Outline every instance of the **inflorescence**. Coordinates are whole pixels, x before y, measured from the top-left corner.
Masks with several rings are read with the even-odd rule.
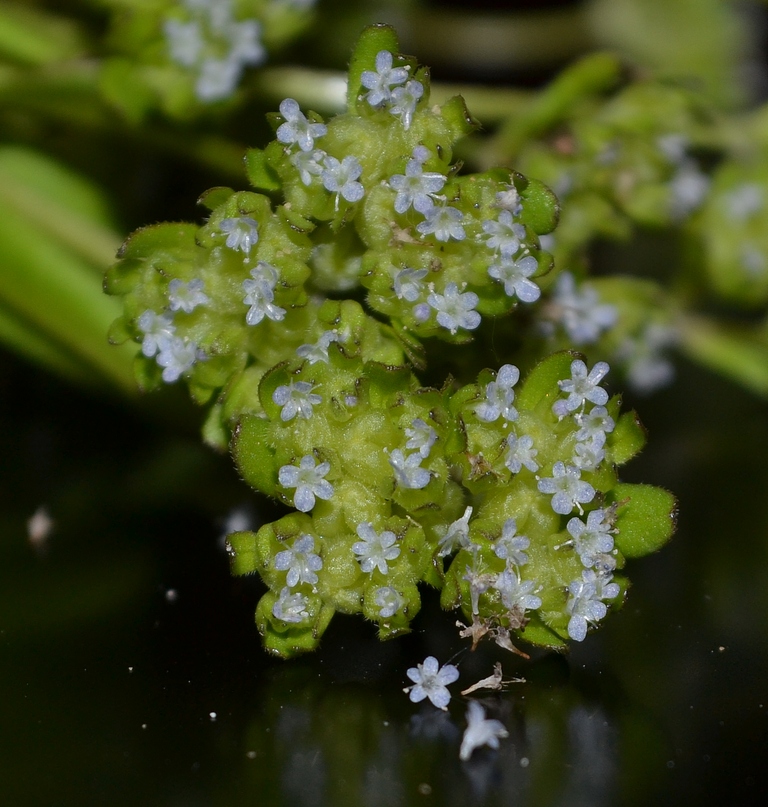
[[[335,612],[360,613],[377,625],[382,639],[406,632],[420,605],[420,585],[438,587],[444,608],[461,608],[467,621],[461,632],[475,643],[486,637],[516,652],[515,641],[562,648],[570,640],[579,641],[625,598],[624,562],[659,547],[671,533],[673,498],[654,487],[620,484],[616,470],[642,447],[644,436],[638,421],[603,387],[609,366],[599,361],[590,368],[576,352],[555,352],[524,375],[514,363],[485,371],[481,336],[487,324],[530,320],[529,310],[559,318],[575,346],[612,327],[617,313],[565,273],[557,274],[539,239],[557,223],[557,201],[544,185],[507,169],[462,175],[452,157],[454,142],[475,126],[460,97],[438,107],[429,102],[429,75],[412,60],[399,54],[392,30],[380,25],[365,32],[351,61],[348,112],[326,121],[287,98],[272,117],[276,140],[247,154],[248,175],[254,191],[210,190],[200,200],[211,212],[205,224],[164,224],[140,230],[127,241],[106,283],[110,292],[124,297],[125,312],[111,336],[141,343],[136,372],[145,389],[184,379],[195,401],[209,406],[204,435],[211,444],[230,448],[241,475],[254,489],[284,503],[292,512],[256,531],[228,537],[234,573],[258,572],[268,587],[256,610],[256,622],[269,651],[284,656],[314,648]],[[429,364],[444,342],[457,346],[475,381],[463,385],[449,379],[440,389],[422,386],[413,372]],[[412,671],[410,697],[443,706],[452,672],[431,658]],[[464,754],[502,734],[475,709]]]

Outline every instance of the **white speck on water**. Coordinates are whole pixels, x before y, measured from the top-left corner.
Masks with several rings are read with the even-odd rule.
[[[524,768],[527,768],[529,764],[529,759],[526,757],[522,757],[520,760],[520,766]]]
[[[172,603],[176,601],[178,597],[178,592],[174,589],[168,589],[165,593],[165,598],[168,602]]]
[[[134,667],[130,666],[128,669],[129,673],[132,673],[134,669]]]
[[[148,726],[148,724],[144,723],[141,725],[142,730],[146,730]]]
[[[210,712],[209,715],[211,722],[215,722],[217,718],[217,713],[215,712]]]

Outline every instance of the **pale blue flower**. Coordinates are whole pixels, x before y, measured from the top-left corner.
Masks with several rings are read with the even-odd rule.
[[[451,334],[455,334],[460,327],[469,330],[475,329],[480,325],[481,317],[479,313],[474,310],[480,300],[474,292],[460,293],[456,283],[452,282],[447,284],[444,294],[432,293],[428,296],[427,303],[438,312],[436,316],[438,324],[449,330]]]
[[[313,151],[315,140],[327,134],[326,124],[310,122],[301,111],[298,102],[291,98],[287,98],[280,103],[279,110],[284,119],[284,123],[279,126],[276,133],[276,137],[279,142],[288,145],[296,144],[302,152]]]
[[[535,459],[538,453],[537,449],[533,447],[533,439],[528,435],[524,435],[519,437],[514,434],[510,434],[506,439],[507,452],[505,458],[505,466],[514,474],[519,473],[524,466],[534,474],[540,468],[539,464]]]
[[[393,68],[393,55],[388,51],[382,50],[377,55],[375,61],[375,71],[364,71],[361,76],[361,85],[369,91],[364,96],[372,107],[379,107],[390,101],[392,95],[391,87],[402,84],[408,79],[408,69],[404,67]]]
[[[175,312],[180,310],[186,313],[192,313],[197,306],[206,305],[210,302],[210,298],[204,293],[204,282],[198,277],[187,282],[177,279],[172,279],[169,284],[168,291],[169,306],[171,310]]]
[[[317,465],[315,458],[311,455],[305,455],[300,461],[299,466],[289,465],[282,466],[278,473],[278,481],[284,488],[295,488],[294,505],[300,512],[309,512],[315,505],[316,497],[328,501],[334,494],[334,487],[324,478],[330,470],[330,465],[327,461]]]
[[[300,593],[291,593],[291,589],[287,586],[282,589],[278,599],[274,603],[272,613],[275,618],[287,623],[300,623],[309,617],[307,610],[308,602],[307,597]]]
[[[502,255],[501,262],[489,266],[488,273],[490,277],[499,281],[504,285],[505,294],[510,297],[517,296],[522,302],[529,303],[535,302],[540,297],[540,288],[528,278],[538,269],[538,261],[532,255],[526,255],[516,260],[511,257]]]
[[[142,345],[142,354],[149,358],[153,357],[161,348],[162,343],[169,340],[175,334],[175,327],[171,316],[167,314],[158,314],[151,310],[145,310],[138,319],[138,327],[144,334]]]
[[[390,586],[384,586],[376,589],[374,596],[374,604],[379,607],[379,617],[384,619],[391,617],[401,609],[405,603],[404,599],[397,590]]]
[[[350,203],[358,202],[363,198],[365,191],[364,187],[358,180],[362,172],[362,166],[354,156],[348,155],[341,161],[327,154],[324,160],[324,165],[321,175],[321,180],[327,191],[337,194],[336,202],[338,206],[338,197],[340,196]]]
[[[316,387],[311,383],[303,381],[290,381],[288,385],[280,385],[273,391],[272,398],[273,402],[282,407],[281,414],[281,420],[285,422],[292,420],[296,416],[305,419],[311,418],[313,413],[313,407],[322,402],[322,397],[312,392]]]
[[[417,703],[427,698],[431,701],[433,705],[441,709],[445,709],[450,701],[451,695],[446,686],[455,682],[459,676],[459,671],[454,665],[446,664],[441,668],[435,656],[428,656],[423,663],[407,670],[407,676],[415,684],[405,690],[409,695],[410,701]]]
[[[530,546],[530,541],[528,537],[516,534],[517,527],[515,518],[511,518],[506,520],[503,526],[501,535],[494,544],[494,552],[499,558],[507,561],[507,565],[522,566],[528,562],[528,555],[523,551]]]
[[[454,552],[458,548],[470,546],[469,529],[469,520],[472,516],[473,510],[473,506],[467,506],[462,517],[456,520],[446,527],[439,541],[439,546],[438,557],[444,557]]]
[[[433,233],[436,240],[442,242],[446,242],[452,239],[459,241],[466,239],[466,233],[461,223],[465,217],[459,209],[444,205],[433,205],[422,212],[426,220],[418,224],[416,228],[422,237]]]
[[[394,471],[397,483],[402,487],[408,489],[421,489],[427,486],[431,478],[431,472],[421,467],[422,457],[420,453],[416,452],[411,454],[406,457],[400,449],[394,449],[389,454],[389,462]]]
[[[485,390],[485,400],[475,408],[475,415],[484,422],[495,422],[500,416],[509,422],[517,419],[518,413],[513,404],[515,393],[513,388],[519,379],[519,370],[515,365],[505,364],[499,370],[495,380],[487,384]]]
[[[357,533],[362,540],[354,543],[352,549],[364,573],[371,573],[376,569],[383,574],[387,574],[389,570],[387,562],[396,559],[401,553],[400,547],[396,546],[397,536],[392,531],[384,531],[379,534],[373,528],[370,522],[358,524]]]
[[[576,507],[581,511],[580,505],[591,502],[595,495],[595,490],[591,484],[580,480],[581,471],[573,466],[559,461],[553,465],[553,477],[538,479],[538,491],[547,494],[553,494],[551,502],[552,509],[558,514],[567,515]]]
[[[278,571],[287,571],[286,582],[287,587],[292,588],[298,584],[303,583],[314,585],[319,581],[316,572],[323,568],[323,562],[319,555],[314,552],[314,537],[307,534],[301,534],[294,542],[291,548],[279,552],[275,555],[274,568]]]
[[[241,251],[249,257],[251,249],[255,246],[259,239],[258,230],[258,222],[252,218],[245,216],[223,218],[218,226],[221,232],[227,235],[225,245],[232,250]]]
[[[389,113],[399,117],[406,132],[410,127],[418,102],[424,94],[424,86],[418,81],[414,80],[410,80],[402,87],[397,87],[391,92]]]

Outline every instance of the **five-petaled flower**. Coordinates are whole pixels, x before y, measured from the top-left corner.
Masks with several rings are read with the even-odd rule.
[[[569,596],[566,606],[567,613],[571,615],[567,628],[568,634],[572,640],[582,642],[586,636],[588,625],[595,624],[607,614],[607,608],[602,599],[613,599],[618,596],[620,589],[619,585],[610,581],[611,575],[599,574],[590,568],[582,572],[582,579],[572,581],[568,586]]]
[[[580,479],[581,471],[573,466],[559,461],[553,465],[553,477],[538,479],[538,491],[547,494],[553,494],[551,504],[554,512],[564,515],[571,513],[575,506],[582,512],[581,504],[590,503],[595,495],[594,487]]]
[[[175,312],[180,310],[186,313],[190,313],[199,306],[206,305],[210,302],[210,298],[204,292],[204,281],[198,278],[194,278],[187,282],[177,278],[170,281],[168,291],[169,306],[171,310]]]
[[[319,581],[316,572],[322,570],[323,562],[319,555],[314,552],[314,537],[307,534],[301,534],[294,542],[291,548],[279,552],[275,555],[274,568],[279,571],[287,571],[286,584],[289,589],[300,583],[314,585]]]
[[[475,329],[480,325],[481,317],[479,313],[474,310],[480,300],[474,292],[460,293],[456,283],[450,282],[446,286],[444,295],[434,292],[430,293],[427,301],[430,306],[437,311],[436,317],[438,324],[449,330],[451,334],[455,334],[460,327],[469,330]]]
[[[519,437],[514,434],[510,434],[506,439],[507,452],[505,458],[505,466],[514,474],[518,474],[524,466],[534,474],[539,468],[539,463],[535,460],[539,450],[533,447],[533,439],[528,435],[523,435]]]
[[[274,391],[272,397],[274,403],[282,407],[281,414],[281,419],[285,422],[292,420],[296,415],[304,419],[310,419],[313,413],[313,407],[321,403],[323,398],[319,395],[312,392],[316,388],[312,383],[301,381],[290,381],[288,385],[278,386]]]
[[[314,507],[316,497],[327,501],[333,496],[334,490],[333,486],[324,478],[330,470],[330,463],[324,461],[317,466],[315,458],[311,455],[305,455],[300,461],[299,466],[287,465],[280,467],[278,474],[278,481],[284,488],[296,488],[294,496],[294,505],[300,512],[309,512]]]
[[[364,71],[361,75],[361,85],[369,91],[364,96],[372,107],[379,107],[391,100],[392,94],[391,87],[402,84],[407,80],[409,72],[407,67],[399,67],[393,68],[393,55],[389,51],[383,50],[376,55],[375,62],[376,71]]]
[[[352,548],[363,572],[372,573],[376,568],[383,574],[387,574],[389,570],[387,562],[396,559],[401,553],[400,547],[396,546],[397,536],[391,531],[376,532],[369,521],[358,525],[357,534],[363,540],[353,543]]]
[[[229,249],[242,251],[248,257],[251,250],[259,240],[258,229],[258,222],[252,218],[245,216],[223,218],[219,224],[219,229],[227,236],[225,244]]]
[[[389,454],[389,462],[394,471],[397,482],[401,487],[409,489],[421,489],[427,486],[431,478],[431,472],[420,465],[423,458],[419,452],[405,456],[401,449],[393,449]]]
[[[246,323],[251,326],[259,324],[265,317],[274,321],[282,321],[286,313],[286,310],[274,304],[274,293],[278,280],[277,270],[269,264],[261,260],[250,272],[251,277],[242,281],[242,289],[245,293],[242,302],[250,307],[246,315]]]
[[[538,263],[532,255],[526,255],[516,260],[509,256],[502,255],[501,262],[489,266],[488,273],[490,277],[499,281],[504,285],[505,294],[510,297],[517,296],[520,301],[527,303],[535,302],[540,297],[540,288],[528,278],[538,269]]]
[[[501,416],[508,421],[515,421],[519,415],[513,404],[515,393],[513,388],[519,379],[519,370],[515,365],[505,364],[499,370],[495,380],[486,385],[484,401],[476,407],[475,413],[480,420],[487,422],[494,422]]]
[[[442,204],[431,206],[422,212],[426,219],[417,225],[416,229],[423,237],[430,234],[434,234],[436,241],[446,242],[452,239],[460,242],[467,237],[462,222],[465,216],[459,209]]]
[[[560,417],[584,407],[587,401],[600,406],[606,405],[608,398],[608,393],[598,385],[610,369],[608,363],[601,361],[596,363],[591,371],[587,372],[586,364],[578,358],[571,363],[571,378],[558,381],[559,388],[568,395],[568,399],[556,401],[552,410]]]
[[[459,678],[459,670],[453,665],[447,664],[441,667],[435,657],[429,655],[423,663],[407,670],[407,676],[415,684],[403,690],[408,693],[411,701],[417,703],[428,698],[433,705],[441,709],[446,709],[451,697],[450,693],[447,688],[448,684],[454,683]]]
[[[293,99],[287,98],[280,103],[279,110],[285,121],[278,128],[276,133],[277,141],[287,145],[297,144],[301,151],[308,152],[313,150],[315,139],[322,137],[328,132],[325,124],[310,122],[301,111],[297,102]]]
[[[528,556],[523,550],[527,549],[530,545],[530,541],[528,537],[516,534],[517,527],[515,518],[511,518],[506,520],[503,526],[501,535],[496,541],[494,545],[494,553],[501,559],[506,560],[507,566],[511,565],[520,566],[525,565],[528,561]]]
[[[406,164],[405,174],[397,174],[390,177],[388,184],[396,193],[394,208],[398,214],[404,214],[411,206],[419,213],[425,214],[434,207],[433,195],[441,190],[447,179],[445,175],[435,172],[423,172],[423,160],[419,160],[421,153],[416,153],[421,146],[414,150],[414,155]]]
[[[397,590],[390,586],[386,586],[377,588],[374,595],[374,602],[379,609],[379,617],[385,619],[391,617],[401,609],[405,603],[405,600]]]
[[[614,540],[612,535],[615,531],[607,511],[603,509],[598,509],[588,513],[586,525],[581,519],[574,517],[568,521],[567,529],[572,537],[574,548],[582,563],[586,567],[592,567],[602,560],[602,555],[611,552],[614,547]]]

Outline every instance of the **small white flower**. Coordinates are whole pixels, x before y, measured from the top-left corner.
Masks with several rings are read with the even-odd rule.
[[[282,321],[286,313],[286,310],[274,304],[274,293],[278,280],[277,270],[269,264],[261,260],[250,272],[251,278],[242,281],[242,288],[245,294],[242,302],[250,307],[246,315],[246,323],[251,326],[259,324],[265,317],[274,321]]]
[[[585,442],[579,442],[575,445],[572,460],[573,465],[583,471],[595,471],[598,467],[605,457],[604,444],[604,439],[602,441],[598,438]]]
[[[413,686],[406,688],[411,702],[417,703],[427,698],[431,701],[433,705],[441,709],[445,709],[450,701],[451,696],[447,686],[457,680],[459,676],[458,670],[454,665],[446,664],[441,668],[435,656],[428,656],[423,663],[407,670],[407,677],[414,682]]]
[[[456,283],[452,282],[447,284],[443,295],[432,292],[427,299],[428,304],[437,311],[437,323],[448,330],[454,335],[460,327],[469,330],[475,329],[480,325],[481,317],[479,313],[474,310],[480,300],[474,292],[460,293]]]
[[[569,598],[566,605],[566,611],[571,615],[567,630],[571,639],[581,642],[586,636],[588,624],[595,624],[607,614],[607,608],[602,599],[612,599],[618,596],[620,589],[618,584],[610,582],[611,575],[599,575],[589,568],[582,573],[582,579],[572,581],[569,585]]]
[[[312,183],[313,177],[322,175],[323,169],[323,162],[328,156],[324,150],[317,149],[309,151],[299,151],[290,156],[290,161],[298,171],[301,179],[304,185],[308,186]]]
[[[329,330],[323,332],[316,343],[312,344],[305,344],[296,349],[296,355],[307,360],[311,366],[320,360],[325,363],[329,362],[328,349],[331,343],[343,341],[340,336],[336,331]]]
[[[169,53],[171,60],[184,67],[193,67],[198,61],[202,53],[204,42],[199,23],[194,20],[187,22],[172,18],[164,21],[163,30],[167,41]]]
[[[574,418],[579,427],[574,436],[579,441],[588,441],[593,440],[603,445],[606,439],[606,434],[612,432],[615,427],[615,423],[608,413],[604,406],[594,406],[589,412],[575,413]]]
[[[627,380],[632,388],[642,393],[648,393],[669,383],[674,375],[674,368],[671,362],[662,355],[662,350],[675,344],[679,338],[678,333],[674,328],[657,323],[651,323],[636,339],[628,338],[620,345],[615,355],[618,360],[626,363],[625,369]]]
[[[409,489],[421,489],[427,486],[431,477],[431,472],[421,467],[422,457],[418,452],[410,454],[406,457],[400,449],[394,449],[389,454],[389,462],[395,473],[395,478],[401,487]]]
[[[241,64],[257,65],[265,61],[267,54],[261,40],[261,26],[255,19],[250,19],[239,22],[234,22],[229,25],[227,32],[231,47],[229,55],[230,59]]]
[[[505,466],[514,474],[519,473],[523,466],[534,473],[539,469],[539,465],[535,458],[539,451],[533,447],[533,440],[529,435],[525,435],[518,437],[511,433],[506,439],[507,452],[505,458]]]
[[[413,80],[409,80],[404,86],[395,88],[391,93],[390,102],[391,105],[389,110],[392,115],[399,116],[404,129],[407,131],[410,127],[417,104],[423,95],[424,89],[423,85],[419,81]]]
[[[711,181],[709,177],[701,171],[694,160],[685,160],[680,166],[669,183],[670,195],[670,214],[673,219],[679,221],[687,217],[702,204],[710,187]]]
[[[255,246],[259,239],[258,230],[258,222],[252,218],[245,216],[233,217],[223,219],[219,225],[219,229],[227,236],[225,244],[228,248],[241,251],[249,257],[251,249]]]
[[[765,202],[765,190],[762,185],[755,182],[743,182],[722,196],[726,214],[730,220],[737,222],[744,222],[758,213],[763,209]]]
[[[310,616],[306,609],[308,602],[306,597],[300,593],[296,593],[292,594],[290,588],[286,586],[282,589],[278,599],[274,603],[272,611],[274,617],[284,622],[291,623],[299,623]]]
[[[584,566],[589,568],[602,560],[601,556],[612,551],[614,547],[613,530],[610,520],[606,518],[607,514],[605,510],[599,509],[588,513],[586,524],[577,517],[570,519],[566,527],[572,538],[574,548]]]
[[[403,299],[409,302],[415,302],[423,293],[426,285],[422,282],[428,273],[426,269],[415,269],[407,267],[395,273],[394,282],[394,290],[398,299]]]
[[[588,374],[586,364],[581,360],[574,360],[571,365],[571,378],[558,381],[558,385],[561,391],[568,394],[568,399],[557,401],[553,406],[553,411],[561,417],[585,405],[587,400],[599,406],[605,405],[609,397],[607,392],[598,385],[609,371],[609,365],[605,362],[597,362]]]
[[[274,568],[279,571],[287,571],[286,584],[289,589],[300,583],[314,585],[319,581],[316,572],[322,569],[323,563],[319,555],[314,552],[314,539],[312,535],[301,534],[294,542],[291,548],[279,552],[275,555]]]
[[[532,592],[536,584],[532,581],[521,581],[516,573],[508,569],[498,575],[493,585],[499,592],[504,606],[510,611],[519,611],[534,610],[540,608],[542,604],[542,600]]]
[[[475,749],[486,745],[494,749],[499,748],[499,739],[508,737],[508,733],[505,727],[499,720],[486,718],[484,709],[481,704],[474,700],[469,703],[467,714],[467,725],[462,740],[459,757],[463,761],[469,760]]]
[[[433,195],[439,192],[447,180],[445,175],[435,172],[423,172],[423,160],[419,159],[421,152],[417,155],[418,146],[414,151],[414,156],[406,163],[405,175],[395,174],[389,179],[388,184],[396,193],[394,208],[398,214],[404,214],[411,206],[419,213],[426,214],[434,205]]]
[[[327,501],[333,496],[334,490],[333,486],[324,478],[330,469],[330,465],[327,461],[316,466],[316,459],[311,455],[305,455],[300,461],[299,466],[287,465],[280,467],[278,475],[278,481],[284,488],[296,488],[294,496],[294,505],[300,512],[309,512],[314,506],[316,497]]]
[[[470,545],[469,532],[469,520],[473,512],[473,506],[468,506],[465,510],[464,515],[449,525],[440,539],[438,556],[443,557],[448,555],[455,551],[458,547],[467,547]]]
[[[404,599],[397,590],[390,586],[384,586],[376,589],[374,596],[374,604],[380,608],[378,617],[386,619],[391,617],[401,609],[405,603]]]
[[[508,184],[504,190],[496,193],[495,202],[496,207],[509,211],[514,217],[519,216],[523,209],[522,201],[519,193],[513,184]]]
[[[553,465],[553,477],[538,479],[538,491],[547,494],[554,494],[551,501],[552,508],[557,514],[568,515],[576,506],[581,511],[580,505],[591,502],[595,495],[595,489],[588,483],[580,480],[581,471],[576,468],[559,461]]]
[[[364,573],[371,573],[377,568],[383,575],[389,572],[387,561],[395,560],[400,554],[400,547],[396,546],[397,536],[392,531],[384,531],[379,534],[373,528],[370,522],[358,524],[357,533],[362,540],[354,543],[352,549]]]
[[[286,98],[279,106],[279,110],[285,121],[277,128],[276,137],[279,142],[288,145],[297,144],[300,150],[308,152],[313,150],[315,139],[324,136],[327,132],[326,124],[319,123],[310,123],[306,117],[301,111],[298,103],[294,99]]]
[[[482,222],[483,229],[487,236],[486,243],[489,249],[499,252],[504,258],[511,258],[518,250],[525,236],[525,227],[513,221],[513,214],[508,210],[502,210],[499,214],[497,221],[491,220],[486,220]]]
[[[409,438],[405,447],[408,449],[417,449],[422,458],[428,458],[432,447],[437,439],[437,434],[434,429],[430,426],[421,418],[415,418],[412,422],[411,426],[405,429],[406,436]]]
[[[496,541],[494,545],[494,551],[497,557],[507,561],[507,565],[523,566],[528,562],[528,556],[523,550],[527,549],[530,545],[530,540],[526,536],[516,535],[516,521],[513,517],[506,520],[503,526],[501,535]]]
[[[490,277],[503,283],[506,296],[510,297],[517,296],[520,301],[527,303],[535,302],[540,297],[540,288],[528,278],[538,269],[538,263],[534,257],[529,254],[516,260],[511,257],[503,256],[501,262],[490,266],[488,272]]]
[[[177,279],[171,280],[168,287],[168,296],[170,310],[175,312],[181,310],[187,313],[191,313],[197,307],[203,305],[207,305],[210,301],[209,297],[204,293],[204,282],[200,279],[196,278],[187,282]]]
[[[198,351],[196,343],[192,341],[185,341],[182,337],[172,336],[168,338],[161,338],[158,342],[158,353],[156,359],[159,366],[163,368],[162,379],[167,383],[173,383],[193,366],[198,357]]]
[[[358,180],[362,172],[362,166],[354,156],[348,155],[341,161],[329,155],[326,155],[321,176],[323,186],[330,192],[337,194],[337,206],[339,194],[348,202],[353,203],[360,201],[363,197],[365,192],[364,186]]]
[[[391,86],[402,84],[408,79],[408,69],[404,67],[393,68],[393,55],[388,51],[381,50],[377,55],[375,61],[376,71],[364,71],[361,76],[361,85],[369,91],[365,94],[365,98],[372,107],[379,107],[391,100]]]
[[[422,212],[426,220],[418,224],[416,228],[422,237],[433,233],[436,240],[442,242],[446,242],[452,239],[459,241],[463,240],[467,237],[462,223],[464,216],[460,210],[446,205],[434,205]]]
[[[168,341],[175,334],[175,327],[172,322],[172,318],[167,314],[157,314],[151,310],[146,310],[140,316],[137,323],[139,328],[144,334],[142,345],[142,354],[149,358],[153,357],[161,348],[162,343]]]
[[[515,421],[519,414],[512,404],[515,396],[513,387],[519,379],[520,373],[516,366],[509,364],[505,364],[499,370],[495,380],[487,384],[485,391],[486,400],[476,407],[475,412],[477,418],[485,422],[495,422],[500,416],[509,421]]]
[[[242,74],[242,68],[239,62],[229,58],[220,59],[208,58],[202,62],[197,80],[195,84],[195,93],[198,99],[205,103],[214,102],[228,98],[235,90]]]
[[[615,325],[618,318],[618,311],[614,305],[600,303],[598,294],[594,289],[586,284],[577,289],[574,277],[570,272],[564,272],[558,277],[548,309],[553,318],[562,324],[570,339],[576,345],[595,343],[602,333]]]
[[[289,421],[297,415],[304,419],[310,419],[313,413],[313,406],[320,404],[322,400],[321,396],[313,393],[315,386],[309,382],[299,381],[295,382],[291,381],[288,385],[277,386],[272,395],[272,399],[275,404],[283,407],[281,411],[281,420],[285,422]]]

